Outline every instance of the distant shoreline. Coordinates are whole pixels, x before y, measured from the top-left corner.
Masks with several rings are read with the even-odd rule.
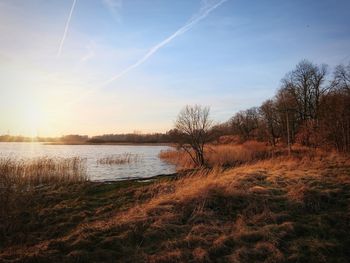
[[[101,142],[97,143],[87,142],[50,142],[30,141],[20,141],[22,142],[16,141],[0,141],[0,143],[39,143],[45,145],[126,145],[145,146],[170,146],[172,147],[176,144],[172,143],[152,143],[142,142],[138,143],[130,142],[104,142],[106,143]]]
[[[41,144],[48,145],[117,145],[142,146],[174,146],[174,144],[172,143],[142,143],[124,142],[113,142],[97,143],[83,142],[81,143],[77,142],[79,143],[71,142],[73,143],[67,142],[44,142]]]

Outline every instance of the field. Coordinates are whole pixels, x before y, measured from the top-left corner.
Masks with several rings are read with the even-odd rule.
[[[0,262],[112,262],[348,262],[350,258],[350,236],[350,160],[348,156],[320,151],[308,151],[300,149],[289,156],[282,154],[260,155],[255,159],[246,153],[241,156],[248,156],[234,167],[216,165],[213,169],[179,172],[178,176],[156,178],[152,181],[128,181],[105,184],[79,181],[67,183],[62,182],[34,187],[16,199],[12,209],[1,217],[0,234]]]

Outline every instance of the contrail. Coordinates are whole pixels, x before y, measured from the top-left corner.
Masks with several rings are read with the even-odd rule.
[[[189,22],[184,25],[176,31],[171,35],[156,45],[151,48],[144,56],[135,63],[129,66],[119,73],[102,83],[101,87],[102,87],[118,79],[129,72],[131,70],[139,66],[145,62],[154,54],[160,49],[170,42],[175,38],[183,34],[189,30],[196,24],[207,16],[214,10],[228,0],[221,0],[216,3],[210,6],[205,5],[207,6],[202,7],[198,14],[189,20]]]
[[[129,66],[123,70],[119,73],[113,76],[99,85],[92,88],[88,90],[79,97],[74,99],[74,100],[67,104],[67,107],[88,96],[92,93],[102,88],[107,85],[123,76],[133,69],[141,65],[160,49],[170,42],[175,38],[183,34],[189,30],[195,25],[211,13],[215,9],[228,0],[221,0],[212,5],[205,4],[200,8],[199,12],[192,17],[188,22],[168,37],[156,45],[151,48],[144,56],[135,63]]]
[[[62,48],[64,44],[69,27],[70,21],[75,7],[76,3],[77,0],[73,0],[73,1],[70,11],[65,27],[64,31],[63,36],[60,43],[57,55],[57,58],[60,57],[62,50]]]

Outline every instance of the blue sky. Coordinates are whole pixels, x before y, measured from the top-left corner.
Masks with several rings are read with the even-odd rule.
[[[171,128],[178,112],[184,105],[197,103],[211,106],[212,116],[216,121],[225,121],[236,112],[259,104],[273,95],[280,85],[280,79],[302,59],[306,58],[315,63],[327,63],[330,67],[350,61],[350,22],[348,14],[350,1],[322,0],[318,1],[304,0],[283,1],[193,0],[176,1],[164,0],[147,1],[121,0],[76,0],[65,38],[64,35],[65,26],[74,0],[0,0],[0,112],[0,133],[51,136],[74,133],[93,135],[97,134],[141,131],[146,132],[165,131]]]

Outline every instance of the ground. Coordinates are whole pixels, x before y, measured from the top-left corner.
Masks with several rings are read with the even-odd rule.
[[[158,178],[151,181],[128,181],[112,183],[82,183],[40,187],[29,193],[23,193],[0,226],[0,262],[220,262],[350,262],[350,161],[348,157],[334,154],[299,158],[295,157],[279,157],[223,170],[218,168],[191,172],[168,178]]]

